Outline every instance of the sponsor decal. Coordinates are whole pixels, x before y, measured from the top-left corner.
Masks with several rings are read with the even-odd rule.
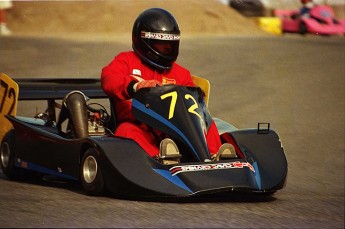
[[[23,168],[27,168],[27,162],[22,161],[20,166]]]
[[[176,84],[176,80],[174,79],[172,79],[164,77],[162,78],[162,82],[163,86],[165,84]]]
[[[133,69],[132,72],[132,74],[137,76],[141,76],[141,70],[137,69]]]
[[[169,169],[172,176],[174,176],[180,173],[186,172],[190,172],[205,171],[212,170],[231,169],[241,169],[246,167],[250,169],[251,171],[255,173],[255,170],[253,166],[248,162],[241,162],[237,161],[235,162],[221,163],[213,164],[209,164],[189,165],[175,166]]]
[[[180,35],[174,34],[157,33],[149,32],[142,31],[141,34],[141,38],[153,39],[160,40],[165,40],[176,41],[180,40]]]

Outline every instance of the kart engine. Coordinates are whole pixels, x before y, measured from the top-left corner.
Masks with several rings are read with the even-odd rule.
[[[104,125],[105,123],[109,121],[110,117],[105,108],[101,105],[97,103],[91,103],[87,105],[88,113],[88,131],[89,135],[104,135],[106,131]],[[101,107],[98,109],[94,108],[95,105]]]

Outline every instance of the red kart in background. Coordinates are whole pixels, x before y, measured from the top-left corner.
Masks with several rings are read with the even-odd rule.
[[[302,16],[299,10],[285,10],[279,9],[275,10],[275,16],[280,17],[282,21],[282,28],[283,32],[288,32],[304,34],[309,33],[324,35],[334,35],[336,34],[341,35],[345,34],[345,19],[335,19],[333,10],[331,6],[325,5],[319,5],[312,8],[309,12],[309,16]]]

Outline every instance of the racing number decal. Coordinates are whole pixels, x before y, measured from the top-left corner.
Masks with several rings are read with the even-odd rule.
[[[9,85],[5,82],[6,81],[0,80],[0,85],[3,89],[4,88],[3,98],[1,99],[0,108],[0,113],[3,113],[3,109],[5,105],[6,97],[12,100],[11,103],[9,111],[8,110],[7,114],[11,114],[13,111],[15,105],[16,99],[16,94],[14,88],[10,87],[9,89]]]
[[[19,89],[18,84],[8,76],[5,74],[1,73],[0,76],[0,114],[5,115],[10,115],[15,116],[17,108],[16,105],[18,99]]]
[[[194,104],[188,109],[188,113],[189,112],[196,115],[201,119],[203,118],[195,111],[198,107],[198,105],[195,99],[192,95],[188,94],[186,94],[185,97],[186,100],[190,99],[193,100]]]
[[[8,131],[12,128],[13,128],[12,124],[6,117],[5,119],[5,115],[10,115],[15,116],[17,111],[17,102],[18,98],[19,90],[18,84],[8,76],[5,74],[1,73],[0,76],[0,142]]]
[[[177,99],[177,93],[178,92],[174,91],[163,95],[161,95],[161,99],[163,100],[169,97],[171,97],[171,101],[169,111],[169,115],[168,119],[174,118],[173,117],[175,108]]]
[[[161,95],[161,99],[163,100],[169,97],[171,97],[171,101],[169,110],[169,114],[168,119],[169,119],[173,118],[176,105],[177,99],[177,93],[178,92],[174,91],[163,95]],[[191,99],[194,103],[193,105],[188,108],[188,112],[193,114],[197,116],[201,119],[202,117],[195,111],[198,107],[197,101],[196,101],[192,95],[186,93],[185,98],[187,100]]]

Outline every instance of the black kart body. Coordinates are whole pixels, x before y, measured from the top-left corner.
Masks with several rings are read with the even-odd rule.
[[[252,129],[238,129],[221,120],[211,117],[203,99],[203,93],[200,88],[169,85],[152,88],[145,88],[138,91],[132,100],[133,108],[133,113],[138,120],[169,135],[177,144],[182,155],[181,162],[177,164],[166,165],[149,156],[136,142],[130,139],[115,137],[112,133],[116,127],[116,117],[110,104],[110,117],[103,125],[106,132],[99,134],[91,134],[85,138],[74,138],[66,135],[57,130],[55,123],[56,119],[54,109],[55,101],[61,99],[71,90],[80,90],[91,99],[102,98],[111,103],[102,90],[98,79],[63,80],[49,79],[16,79],[19,86],[19,100],[48,100],[48,119],[41,119],[6,115],[7,119],[12,123],[13,127],[2,141],[2,148],[5,141],[11,151],[9,165],[3,170],[6,175],[12,178],[20,176],[24,171],[31,171],[37,174],[46,175],[51,175],[65,179],[85,183],[83,176],[83,164],[89,154],[97,163],[97,182],[84,185],[88,193],[97,194],[105,189],[120,195],[148,197],[186,197],[232,193],[233,191],[256,193],[273,193],[285,186],[287,175],[287,162],[281,142],[276,132],[268,127],[262,128],[262,124]],[[227,142],[233,144],[236,150],[237,158],[215,161],[211,161],[204,134],[213,120],[216,122],[222,142]]]

